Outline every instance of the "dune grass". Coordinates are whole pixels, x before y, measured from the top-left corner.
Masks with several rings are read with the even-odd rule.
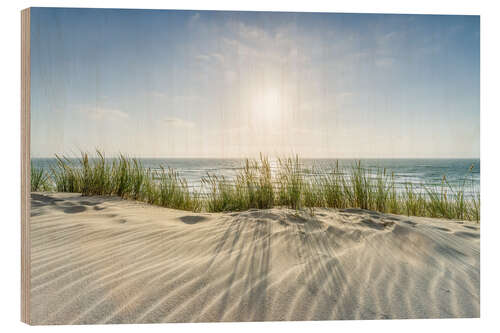
[[[235,180],[228,180],[222,176],[208,174],[202,179],[202,183],[208,190],[205,200],[207,210],[211,212],[216,212],[236,210],[245,210],[253,208],[261,209],[265,209],[273,207],[275,203],[275,193],[272,180],[270,163],[268,158],[261,156],[259,161],[246,159],[244,166],[240,172],[236,175]]]
[[[31,165],[31,192],[45,191],[51,189],[50,184],[50,180],[48,175],[45,171],[44,169],[35,167],[32,162]]]
[[[66,157],[56,156],[56,163],[52,165],[50,174],[54,189],[59,192],[72,192],[81,193],[85,196],[96,195],[115,195],[123,198],[141,201],[160,206],[184,210],[197,211],[201,210],[201,202],[196,194],[189,191],[186,181],[180,177],[176,171],[171,169],[166,170],[162,168],[158,172],[143,168],[139,160],[122,155],[110,162],[105,157],[103,153],[97,151],[97,157],[90,159],[88,153],[83,153],[77,162]]]
[[[480,222],[480,196],[475,192],[471,198],[464,197],[467,182],[473,178],[467,179],[457,188],[452,188],[444,175],[440,185],[432,185],[407,183],[402,191],[396,191],[394,174],[384,169],[368,170],[359,161],[349,168],[340,168],[338,162],[333,165],[319,169],[314,167],[307,176],[298,157],[278,159],[276,167],[272,170],[269,158],[262,156],[257,160],[247,159],[241,170],[231,179],[210,173],[201,179],[203,192],[190,190],[187,183],[175,169],[160,167],[155,170],[147,169],[142,166],[139,160],[122,155],[110,161],[99,150],[93,159],[87,153],[83,153],[78,161],[56,155],[56,162],[50,167],[51,173],[32,167],[31,178],[31,191],[41,191],[54,190],[60,192],[77,192],[83,195],[116,195],[123,198],[141,201],[160,206],[191,211],[203,211],[214,212],[237,211],[252,209],[264,209],[280,206],[296,209],[324,207],[331,208],[359,208],[389,213],[476,221]],[[376,173],[375,177],[369,175]]]

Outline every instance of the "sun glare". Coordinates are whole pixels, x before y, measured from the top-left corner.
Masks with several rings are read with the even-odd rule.
[[[281,97],[278,90],[274,88],[267,88],[256,94],[253,100],[253,112],[256,117],[256,120],[266,125],[276,125],[276,122],[280,120],[281,113],[282,109],[282,102]]]

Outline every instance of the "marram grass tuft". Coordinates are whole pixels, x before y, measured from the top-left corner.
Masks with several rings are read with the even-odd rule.
[[[99,150],[93,159],[86,153],[82,153],[78,163],[68,158],[56,155],[56,161],[50,168],[50,172],[31,166],[31,191],[41,191],[76,192],[85,195],[115,195],[127,199],[136,200],[159,206],[190,211],[226,212],[253,209],[266,209],[274,207],[288,207],[296,210],[306,208],[357,208],[389,213],[475,221],[480,222],[480,194],[474,192],[471,198],[465,198],[466,181],[473,182],[472,177],[464,180],[458,188],[453,188],[444,176],[440,185],[432,185],[407,183],[402,191],[396,191],[395,186],[394,174],[384,169],[371,170],[365,169],[359,161],[349,168],[340,168],[338,162],[321,169],[313,167],[312,173],[307,176],[298,156],[278,159],[276,167],[272,170],[269,158],[261,155],[259,160],[246,159],[242,168],[233,179],[209,173],[201,179],[203,191],[190,190],[186,180],[182,178],[176,170],[161,166],[155,171],[143,168],[139,160],[122,155],[110,161]]]

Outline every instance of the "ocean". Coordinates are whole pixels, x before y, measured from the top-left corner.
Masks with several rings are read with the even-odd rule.
[[[466,197],[479,193],[480,177],[480,159],[364,159],[358,160],[350,159],[301,159],[305,176],[309,177],[322,172],[329,172],[338,161],[339,167],[347,169],[353,166],[356,162],[360,160],[362,166],[368,170],[369,177],[377,177],[377,170],[385,169],[389,173],[393,173],[397,191],[403,191],[406,183],[411,183],[423,191],[423,184],[429,186],[441,184],[444,175],[447,182],[454,188],[464,187]],[[153,170],[159,170],[160,166],[173,168],[179,172],[180,176],[186,179],[189,187],[193,190],[203,191],[201,179],[208,174],[223,176],[229,179],[233,178],[244,165],[245,159],[179,158],[140,158],[143,167]],[[42,168],[50,172],[50,166],[57,161],[53,158],[33,158],[32,163],[36,167]],[[271,160],[271,166],[274,170],[277,165],[277,160]],[[469,168],[473,165],[472,171]]]

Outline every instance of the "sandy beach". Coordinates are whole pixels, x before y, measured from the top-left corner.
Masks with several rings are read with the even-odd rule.
[[[310,320],[479,317],[480,297],[479,225],[467,222],[384,214],[360,209],[315,209],[313,213],[279,208],[231,213],[195,213],[158,207],[114,197],[83,197],[79,194],[65,193],[31,193],[31,324],[66,324]]]

